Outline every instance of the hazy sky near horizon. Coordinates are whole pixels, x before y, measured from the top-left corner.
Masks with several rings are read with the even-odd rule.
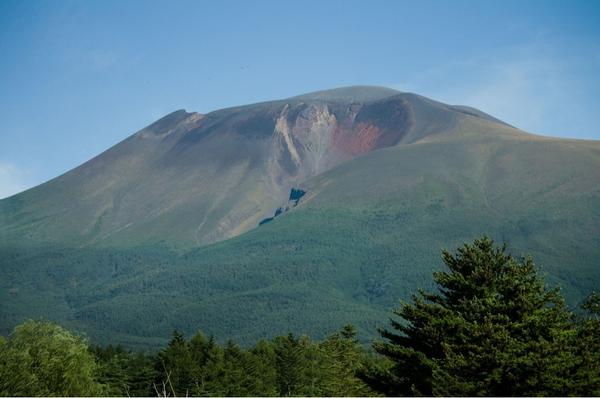
[[[0,1],[0,199],[58,176],[94,156],[171,111],[182,108],[203,113],[224,107],[286,97],[327,88],[359,84],[381,85],[414,92],[445,102],[474,106],[526,131],[546,135],[593,139],[600,137],[600,1],[149,1],[46,1],[6,0]]]

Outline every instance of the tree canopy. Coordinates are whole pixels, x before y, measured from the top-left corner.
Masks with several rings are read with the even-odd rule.
[[[390,360],[390,366],[371,369],[362,376],[371,387],[388,395],[445,395],[490,396],[567,395],[573,393],[574,386],[571,374],[578,363],[574,342],[577,332],[570,312],[565,309],[564,302],[558,289],[548,289],[537,272],[531,257],[519,260],[506,253],[506,246],[497,247],[490,238],[484,237],[462,247],[454,254],[444,250],[442,258],[448,270],[433,274],[439,289],[436,293],[419,292],[393,312],[396,318],[391,320],[392,330],[380,330],[384,340],[374,343],[375,350]]]

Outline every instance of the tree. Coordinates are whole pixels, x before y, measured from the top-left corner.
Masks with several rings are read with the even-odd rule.
[[[95,346],[90,350],[95,356],[98,367],[98,381],[104,385],[104,391],[107,396],[146,396],[156,394],[153,384],[157,376],[153,367],[154,359],[150,356],[141,352],[135,353],[120,346],[115,347],[111,345],[105,347]]]
[[[171,339],[166,348],[158,353],[155,364],[155,369],[158,375],[155,383],[158,393],[162,394],[166,393],[170,395],[183,395],[188,396],[197,387],[195,377],[198,373],[197,365],[193,358],[188,344],[185,340],[183,334],[175,330]]]
[[[103,393],[102,385],[96,381],[97,368],[93,355],[89,352],[86,341],[80,336],[71,333],[65,329],[52,323],[43,321],[27,321],[15,328],[10,338],[0,343],[0,395],[5,396],[95,396]]]
[[[249,352],[251,356],[250,365],[253,374],[255,374],[257,378],[255,382],[255,395],[260,396],[273,396],[277,395],[277,381],[276,358],[275,348],[272,342],[264,340],[260,340]]]
[[[299,395],[299,389],[306,385],[303,374],[306,368],[306,362],[304,357],[303,346],[299,340],[290,333],[286,336],[279,336],[274,339],[276,359],[275,363],[277,372],[277,378],[278,392],[280,396],[290,396]]]
[[[587,317],[581,320],[578,325],[577,346],[577,352],[578,364],[576,376],[576,389],[574,394],[584,396],[600,396],[600,294],[593,292],[584,300],[581,306],[587,313]]]
[[[223,349],[217,344],[212,336],[208,340],[200,331],[190,340],[190,347],[193,359],[196,365],[196,373],[195,377],[196,383],[196,387],[194,395],[201,396],[213,395],[222,396],[227,386],[224,386],[222,381],[225,371],[225,362]]]
[[[345,325],[342,330],[331,335],[324,341],[320,343],[320,348],[323,354],[323,358],[325,363],[323,367],[323,390],[321,395],[330,396],[368,396],[374,394],[364,382],[357,377],[358,372],[361,370],[366,360],[366,354],[364,350],[358,343],[356,336],[356,331],[352,325]]]
[[[255,388],[254,383],[256,376],[248,366],[248,354],[239,347],[233,341],[229,340],[226,344],[224,350],[224,369],[223,376],[221,380],[221,386],[224,388],[223,393],[224,396],[245,396],[254,395]]]
[[[383,368],[372,367],[361,376],[372,388],[390,395],[504,395],[568,395],[573,389],[571,373],[576,362],[573,341],[576,332],[571,314],[565,310],[563,299],[557,289],[546,289],[530,258],[518,261],[508,254],[505,247],[496,247],[491,239],[485,237],[460,247],[456,255],[443,251],[443,260],[449,271],[433,273],[440,292],[431,294],[421,291],[412,297],[412,303],[402,303],[401,307],[392,312],[401,319],[391,319],[392,330],[380,330],[381,335],[386,340],[374,343],[375,350],[389,359],[390,366]]]

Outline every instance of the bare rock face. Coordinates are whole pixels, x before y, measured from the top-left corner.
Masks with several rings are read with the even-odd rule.
[[[370,151],[395,145],[401,141],[405,133],[411,127],[410,112],[407,100],[400,99],[384,100],[368,104],[353,102],[346,104],[326,102],[307,103],[303,102],[293,104],[287,103],[283,106],[275,123],[272,154],[273,162],[278,167],[276,181],[280,183],[287,179],[292,179],[297,183]]]
[[[164,242],[178,246],[204,245],[233,237],[254,228],[286,202],[291,188],[301,186],[304,181],[366,153],[388,147],[435,139],[453,133],[455,126],[476,121],[509,128],[483,114],[445,105],[414,95],[377,87],[350,87],[304,95],[288,99],[220,110],[203,115],[180,110],[164,117],[86,163],[55,179],[14,197],[0,201],[3,220],[0,231],[7,240],[18,242],[23,239],[41,243],[65,242],[74,246],[144,244]]]
[[[290,105],[286,103],[276,121],[273,140],[273,150],[272,155],[276,164],[280,167],[282,174],[295,179],[305,179],[329,168],[334,162],[333,139],[337,124],[337,119],[329,110],[326,104],[310,105],[300,104],[295,106],[304,108],[294,113],[290,118]]]

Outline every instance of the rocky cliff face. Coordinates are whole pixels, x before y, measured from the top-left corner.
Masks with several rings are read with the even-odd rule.
[[[269,161],[273,188],[283,186],[287,192],[288,186],[301,184],[305,180],[365,153],[400,143],[412,126],[412,115],[409,102],[401,97],[394,97],[367,103],[352,101],[339,102],[327,101],[310,101],[284,102],[276,118]]]

